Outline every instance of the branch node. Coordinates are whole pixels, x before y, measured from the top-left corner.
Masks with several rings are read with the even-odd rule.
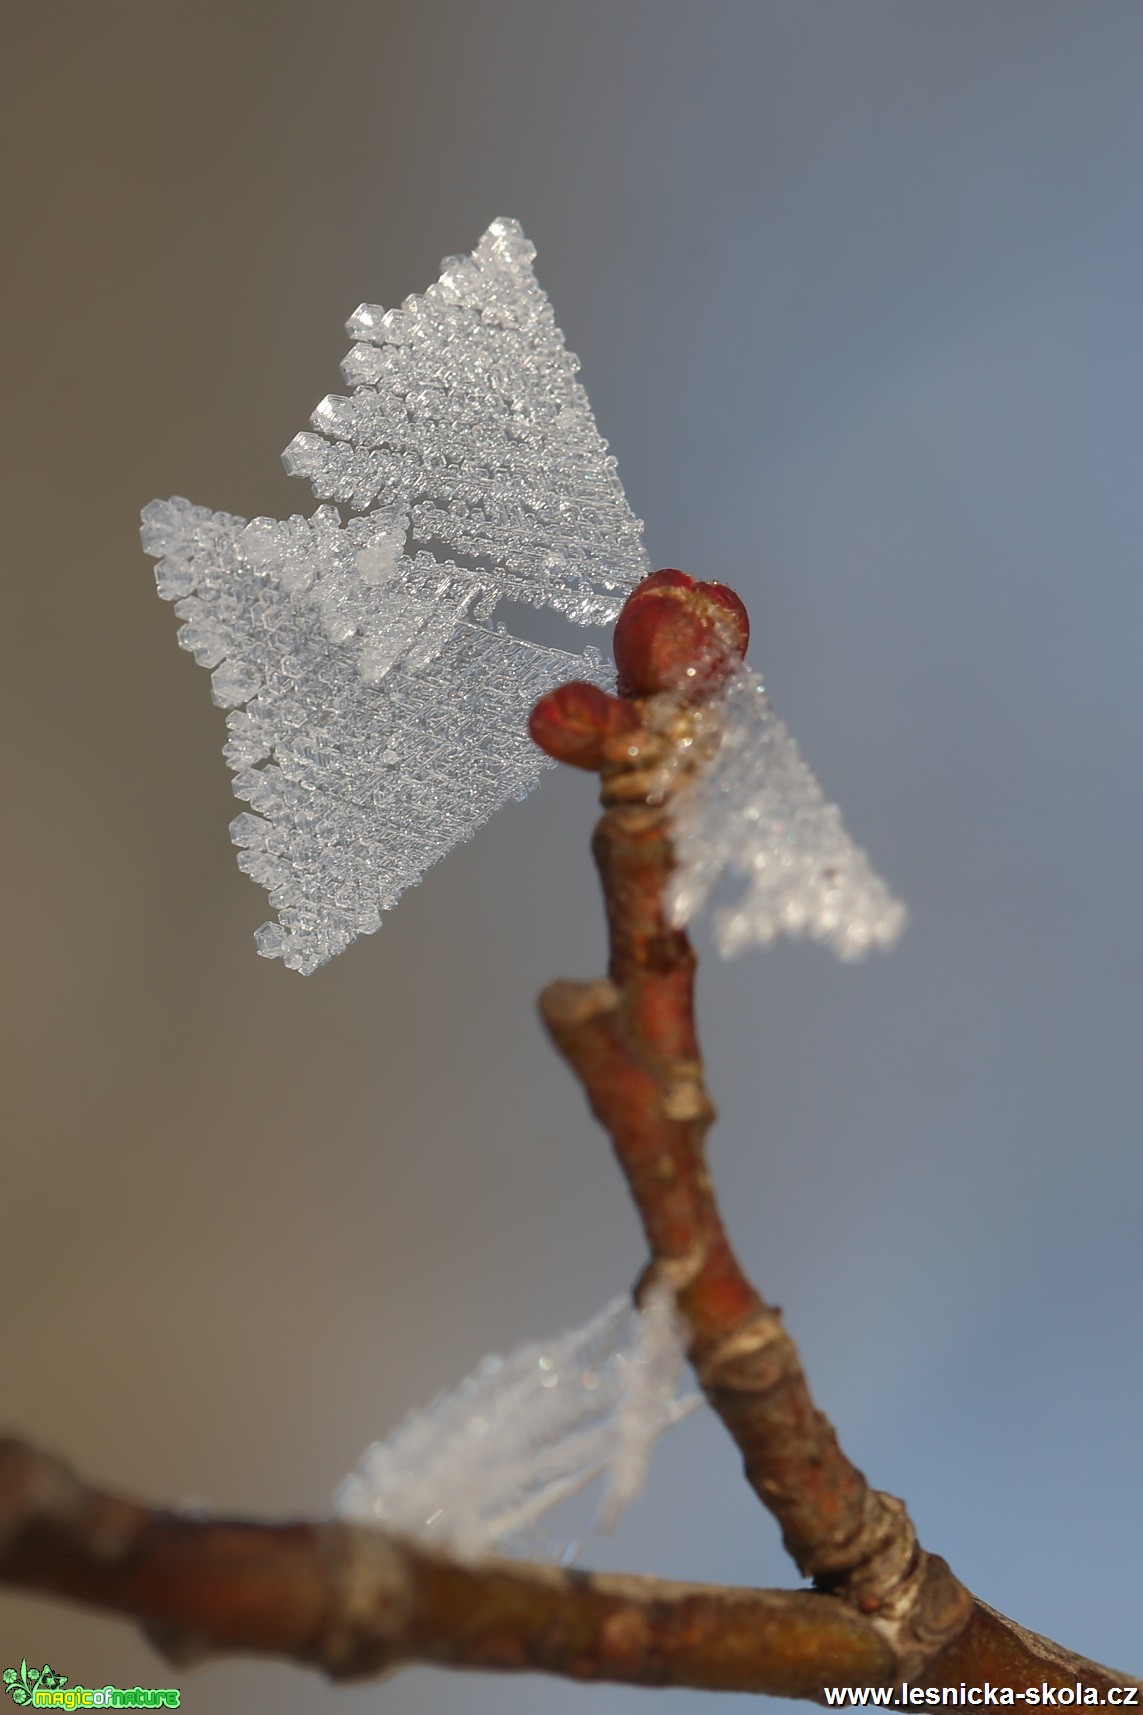
[[[591,982],[580,982],[564,979],[557,979],[545,987],[539,998],[540,1014],[549,1030],[557,1037],[566,1032],[581,1030],[599,1018],[618,1009],[620,1002],[619,989],[605,977]]]
[[[712,1106],[701,1078],[693,1074],[685,1074],[669,1084],[662,1099],[661,1110],[665,1119],[676,1123],[687,1124],[711,1118]]]
[[[633,1295],[641,1306],[657,1284],[665,1283],[676,1300],[701,1274],[706,1265],[707,1250],[705,1245],[697,1244],[685,1254],[659,1258],[648,1263],[637,1281]]]
[[[797,1363],[789,1336],[783,1324],[781,1310],[778,1306],[764,1305],[746,1325],[728,1334],[702,1355],[695,1368],[699,1380],[706,1394],[760,1395],[779,1385],[791,1361]],[[771,1354],[769,1362],[759,1362],[767,1354]]]
[[[399,1645],[407,1633],[414,1597],[407,1556],[381,1531],[336,1522],[321,1526],[318,1551],[327,1570],[328,1608],[312,1656],[334,1681],[372,1676],[388,1671],[404,1657]]]

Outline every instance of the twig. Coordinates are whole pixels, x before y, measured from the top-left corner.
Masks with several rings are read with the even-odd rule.
[[[502,1560],[462,1563],[376,1529],[339,1522],[265,1524],[200,1518],[147,1507],[86,1486],[62,1462],[15,1440],[0,1440],[0,1584],[59,1597],[137,1620],[158,1650],[178,1666],[190,1666],[212,1654],[237,1653],[289,1659],[340,1680],[378,1675],[415,1661],[449,1667],[545,1672],[575,1679],[731,1691],[820,1700],[825,1687],[882,1686],[896,1682],[891,1651],[873,1624],[831,1596],[812,1592],[727,1589],[639,1577],[576,1573]],[[1112,1686],[1140,1684],[1059,1649],[977,1604],[961,1638],[917,1684],[946,1685],[990,1679],[993,1685]]]
[[[705,1085],[694,1017],[695,957],[688,939],[670,920],[666,900],[673,862],[668,819],[671,800],[710,721],[695,717],[746,645],[749,623],[733,593],[674,572],[657,574],[630,598],[615,635],[622,697],[584,699],[586,687],[568,686],[544,699],[533,718],[533,734],[551,756],[601,772],[603,812],[592,843],[606,905],[610,942],[609,978],[587,983],[555,982],[540,997],[541,1014],[552,1038],[583,1084],[593,1112],[610,1137],[642,1221],[654,1268],[671,1280],[689,1339],[689,1353],[707,1398],[741,1449],[748,1481],[776,1518],[793,1561],[816,1585],[871,1618],[893,1652],[896,1679],[918,1680],[966,1631],[980,1646],[994,1635],[981,1610],[940,1557],[922,1550],[903,1501],[874,1489],[841,1450],[832,1426],[814,1403],[796,1346],[782,1324],[781,1312],[764,1301],[744,1273],[728,1241],[706,1163],[704,1139],[716,1114]]]
[[[543,1017],[611,1138],[644,1225],[654,1269],[671,1281],[705,1394],[741,1449],[749,1482],[779,1521],[789,1552],[817,1589],[804,1592],[738,1590],[563,1571],[495,1559],[467,1562],[374,1529],[339,1522],[274,1524],[199,1519],[147,1508],[83,1486],[62,1463],[15,1441],[0,1441],[0,1584],[53,1594],[134,1617],[176,1663],[221,1650],[266,1654],[320,1667],[336,1679],[378,1674],[407,1662],[546,1672],[577,1678],[819,1698],[827,1687],[912,1685],[1063,1689],[1079,1683],[1093,1694],[1143,1683],[1099,1666],[1023,1629],[970,1596],[941,1559],[920,1548],[903,1502],[873,1489],[841,1451],[831,1424],[814,1405],[795,1345],[743,1272],[728,1241],[705,1164],[705,1136],[715,1116],[705,1085],[693,1014],[694,952],[664,908],[672,860],[665,808],[680,773],[679,758],[701,751],[700,724],[678,692],[709,691],[746,641],[745,612],[730,592],[667,572],[640,586],[616,628],[623,697],[612,699],[591,685],[567,685],[537,705],[532,733],[552,756],[602,773],[604,810],[594,841],[610,925],[610,976],[593,983],[554,983],[541,998]]]
[[[888,1649],[872,1627],[831,1598],[810,1593],[722,1589],[636,1577],[578,1573],[501,1560],[463,1563],[375,1529],[341,1522],[273,1524],[212,1520],[153,1510],[84,1486],[61,1462],[12,1439],[0,1443],[0,1583],[68,1598],[137,1619],[164,1654],[181,1666],[218,1651],[270,1655],[317,1667],[338,1680],[375,1675],[414,1661],[458,1668],[541,1671],[578,1679],[814,1698],[824,1686],[881,1683],[891,1667]]]

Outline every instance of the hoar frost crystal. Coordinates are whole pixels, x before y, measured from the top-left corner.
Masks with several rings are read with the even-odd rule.
[[[720,731],[716,751],[673,801],[672,840],[676,862],[670,901],[673,920],[681,926],[692,919],[724,875],[745,883],[738,902],[717,912],[715,938],[724,957],[773,942],[780,934],[815,937],[847,961],[896,942],[907,914],[845,830],[838,807],[828,802],[785,726],[772,709],[759,676],[744,664],[730,679],[709,713]]]
[[[364,515],[347,521],[328,503],[308,519],[247,521],[177,500],[152,503],[144,513],[144,546],[160,559],[157,584],[183,621],[179,642],[213,671],[214,700],[227,709],[235,793],[251,807],[231,825],[242,867],[266,887],[279,919],[258,932],[259,951],[307,973],[362,933],[373,932],[406,887],[507,800],[528,793],[545,763],[526,738],[526,715],[535,699],[563,679],[607,677],[600,655],[541,648],[491,624],[492,609],[503,599],[551,607],[580,624],[613,620],[626,592],[649,570],[641,539],[548,302],[531,272],[532,249],[514,221],[496,221],[469,258],[447,262],[438,283],[394,312],[363,304],[348,324],[356,343],[343,366],[351,396],[326,398],[284,456],[288,471],[309,477],[317,497]]]
[[[546,296],[532,274],[533,250],[514,221],[496,220],[469,257],[447,260],[437,283],[393,312],[363,304],[347,324],[354,344],[342,367],[351,392],[325,398],[282,457],[290,473],[307,478],[321,504],[310,518],[246,520],[172,499],[144,509],[143,546],[156,557],[159,594],[176,604],[182,645],[212,671],[214,701],[229,710],[226,755],[247,810],[231,824],[241,867],[266,888],[278,919],[257,931],[258,951],[308,973],[361,934],[373,932],[404,890],[509,799],[526,796],[547,764],[525,732],[530,706],[559,683],[582,678],[610,688],[614,677],[595,649],[579,654],[533,645],[493,619],[502,601],[546,607],[579,624],[608,624],[651,564]],[[766,699],[759,679],[744,670],[710,711],[722,735],[714,759],[674,802],[675,921],[688,922],[724,872],[745,880],[743,899],[717,921],[720,946],[729,953],[784,933],[813,936],[848,958],[896,939],[905,913],[852,841]]]
[[[662,1286],[651,1291],[641,1311],[626,1297],[617,1298],[586,1326],[548,1341],[523,1345],[506,1356],[489,1356],[461,1385],[406,1419],[387,1440],[372,1445],[337,1493],[337,1512],[474,1556],[534,1547],[536,1521],[551,1507],[598,1477],[605,1482],[596,1522],[606,1530],[641,1489],[651,1450],[658,1436],[697,1407],[700,1396],[677,1394],[684,1358],[671,1292]]]

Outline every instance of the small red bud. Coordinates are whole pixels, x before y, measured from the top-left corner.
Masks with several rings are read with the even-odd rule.
[[[555,760],[588,770],[599,770],[604,760],[604,744],[609,737],[636,729],[639,724],[638,716],[628,704],[608,694],[592,683],[575,681],[560,686],[540,699],[533,709],[529,723],[531,737],[538,747]]]
[[[628,696],[646,696],[667,690],[698,699],[718,687],[744,658],[749,638],[749,619],[742,601],[727,585],[697,581],[679,570],[667,569],[651,575],[636,587],[622,609],[615,628],[614,645],[621,694]]]

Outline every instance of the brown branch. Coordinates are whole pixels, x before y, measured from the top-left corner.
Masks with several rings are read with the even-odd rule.
[[[742,1451],[748,1480],[779,1522],[789,1552],[818,1588],[808,1592],[737,1590],[572,1572],[496,1560],[464,1562],[378,1530],[338,1522],[264,1525],[159,1512],[85,1487],[62,1464],[15,1441],[0,1442],[0,1584],[49,1593],[134,1617],[175,1662],[215,1651],[260,1652],[319,1667],[337,1679],[384,1672],[406,1662],[557,1673],[567,1677],[820,1698],[826,1687],[983,1685],[1143,1689],[1143,1682],[1101,1667],[1021,1628],[973,1598],[938,1557],[921,1550],[903,1502],[873,1489],[842,1452],[832,1426],[814,1404],[798,1353],[779,1316],[749,1282],[730,1246],[705,1163],[705,1136],[715,1116],[704,1079],[693,1013],[694,956],[686,936],[669,922],[664,899],[672,862],[665,808],[690,758],[702,753],[704,723],[680,694],[711,687],[746,645],[746,613],[730,593],[668,571],[640,586],[616,628],[623,699],[582,684],[551,694],[533,713],[533,735],[551,755],[602,772],[604,811],[593,843],[607,906],[611,952],[606,980],[552,984],[541,999],[543,1017],[611,1138],[643,1222],[654,1270],[672,1284],[703,1390]]]
[[[687,937],[670,920],[666,898],[673,861],[668,818],[671,799],[710,740],[711,714],[702,707],[730,663],[745,652],[748,631],[744,611],[725,626],[728,593],[671,571],[647,581],[628,602],[615,633],[622,698],[600,699],[594,711],[595,745],[585,737],[593,715],[581,688],[566,687],[544,699],[533,718],[533,736],[556,758],[601,772],[604,811],[592,841],[606,906],[610,944],[609,977],[590,983],[555,982],[541,995],[540,1011],[551,1036],[584,1086],[592,1111],[609,1135],[641,1219],[655,1270],[670,1280],[688,1336],[689,1354],[705,1394],[742,1452],[748,1482],[777,1519],[790,1556],[815,1585],[871,1619],[894,1653],[894,1679],[945,1684],[969,1675],[1010,1673],[1017,1688],[1052,1664],[1071,1677],[1103,1675],[1102,1684],[1129,1683],[1034,1637],[976,1602],[940,1557],[922,1550],[903,1501],[874,1489],[842,1451],[832,1426],[813,1401],[797,1349],[782,1323],[781,1312],[763,1300],[741,1268],[726,1235],[706,1163],[705,1139],[716,1114],[705,1085],[694,1017],[695,958]],[[574,735],[561,727],[567,713],[574,715]]]
[[[0,1441],[0,1583],[63,1597],[137,1619],[168,1658],[183,1666],[217,1651],[272,1655],[322,1669],[336,1680],[375,1675],[414,1661],[452,1667],[546,1672],[579,1679],[817,1698],[825,1685],[856,1686],[887,1681],[891,1653],[871,1625],[830,1597],[807,1592],[721,1589],[638,1577],[578,1573],[499,1560],[464,1563],[371,1528],[337,1522],[274,1524],[210,1520],[154,1510],[86,1487],[61,1462],[16,1441]]]
[[[926,1687],[989,1683],[1018,1690],[1032,1685],[1060,1689],[1074,1686],[1077,1681],[1104,1694],[1112,1687],[1132,1687],[1143,1691],[1143,1680],[1111,1670],[1075,1653],[1001,1615],[975,1597],[968,1623],[958,1637],[913,1682]]]
[[[825,1687],[891,1686],[898,1680],[892,1652],[873,1624],[833,1597],[813,1592],[726,1589],[637,1577],[577,1573],[495,1559],[465,1564],[376,1529],[337,1522],[268,1524],[189,1517],[143,1506],[83,1485],[62,1462],[15,1440],[0,1440],[0,1585],[61,1597],[139,1621],[156,1647],[179,1667],[222,1652],[270,1656],[312,1666],[339,1680],[378,1675],[413,1662],[451,1667],[545,1672],[575,1679],[756,1693],[820,1700]],[[968,1627],[917,1684],[1072,1685],[1077,1679],[1098,1689],[1140,1684],[1066,1652],[975,1603]]]
[[[897,1678],[911,1678],[964,1628],[972,1600],[941,1559],[921,1550],[904,1504],[873,1489],[840,1449],[833,1428],[813,1402],[798,1353],[775,1308],[767,1305],[744,1274],[726,1235],[705,1161],[705,1138],[715,1113],[704,1083],[693,1008],[695,958],[686,935],[669,922],[665,895],[673,864],[662,775],[686,723],[686,712],[645,704],[643,730],[606,739],[602,761],[604,810],[592,845],[603,885],[610,935],[609,979],[586,984],[556,982],[541,995],[541,1012],[549,1032],[585,1087],[593,1112],[609,1134],[644,1226],[653,1264],[671,1280],[688,1334],[690,1356],[708,1399],[741,1449],[748,1480],[780,1524],[787,1549],[804,1575],[873,1619],[892,1648]]]

